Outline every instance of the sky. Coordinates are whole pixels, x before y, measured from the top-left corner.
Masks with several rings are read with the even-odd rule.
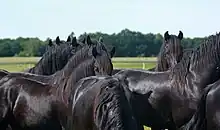
[[[160,33],[163,35],[168,30],[170,34],[174,34],[178,35],[179,30],[183,31],[184,37],[202,37],[214,34],[220,31],[220,15],[219,10],[220,0],[3,0],[1,1],[0,16],[1,16],[0,23],[0,38],[34,37],[38,37],[43,40],[49,37],[54,39],[59,35],[61,39],[65,40],[72,31],[78,36],[85,32],[95,32],[99,31],[110,34],[119,32],[123,29],[127,28],[133,31],[139,31],[143,33]]]

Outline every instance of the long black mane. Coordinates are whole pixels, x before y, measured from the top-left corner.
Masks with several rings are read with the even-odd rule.
[[[137,130],[137,124],[130,106],[128,100],[126,93],[126,88],[124,88],[117,78],[112,77],[108,76],[91,76],[81,79],[76,85],[76,90],[71,92],[70,101],[71,104],[69,104],[72,109],[72,115],[69,121],[69,128],[79,129],[84,130],[93,128],[99,130],[108,129],[131,130]],[[85,111],[81,111],[82,108]]]
[[[137,124],[134,124],[135,121],[133,115],[132,117],[132,112],[127,100],[123,86],[116,80],[108,79],[100,86],[101,88],[99,92],[96,96],[94,112],[95,117],[95,123],[99,130],[108,129],[115,129],[122,130],[137,129]]]
[[[70,41],[64,42],[66,41],[60,41],[58,36],[55,42],[57,43],[55,43],[50,40],[49,43],[49,47],[40,60],[35,66],[27,71],[25,71],[31,73],[35,74],[44,75],[49,75],[53,74],[57,71],[62,69],[66,64],[71,57],[76,53],[74,52],[78,50],[77,49],[81,47],[80,44],[78,44],[76,40],[74,41]]]
[[[183,88],[184,84],[187,84],[187,80],[188,76],[194,76],[190,73],[193,71],[193,72],[198,74],[199,75],[203,75],[204,69],[205,68],[209,69],[211,67],[213,68],[213,64],[215,67],[219,66],[220,60],[220,52],[219,54],[220,46],[220,33],[217,33],[219,34],[209,36],[205,41],[203,41],[205,42],[196,48],[186,53],[188,53],[188,54],[184,56],[180,63],[179,63],[172,69],[171,70],[172,74],[172,78],[175,83],[174,87],[179,87],[180,91]],[[215,68],[209,71],[216,71]],[[206,83],[205,83],[203,84],[208,84]]]

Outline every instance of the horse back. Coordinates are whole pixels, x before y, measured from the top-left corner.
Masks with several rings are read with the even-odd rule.
[[[4,110],[5,111],[0,111],[0,115],[2,115],[0,120],[7,120],[8,122],[12,127],[12,129],[37,129],[41,130],[47,128],[52,128],[57,130],[61,130],[61,127],[56,115],[58,107],[57,106],[58,102],[55,96],[54,91],[51,86],[47,84],[39,82],[29,79],[22,77],[12,77],[2,84],[1,82],[0,91],[1,97],[7,97],[7,99],[1,98],[0,99],[1,107],[0,105],[0,110]]]

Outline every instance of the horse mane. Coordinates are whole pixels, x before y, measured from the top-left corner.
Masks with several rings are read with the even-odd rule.
[[[102,80],[100,87],[100,91],[97,94],[95,99],[95,103],[93,115],[96,126],[101,130],[108,129],[133,129],[130,127],[136,127],[136,124],[134,124],[134,121],[131,115],[132,111],[128,103],[128,101],[126,97],[125,92],[122,85],[121,85],[119,81],[114,78],[108,78],[110,79],[105,78],[107,79]]]
[[[63,93],[66,87],[69,83],[67,85],[67,82],[73,81],[75,78],[80,77],[86,73],[78,73],[76,77],[76,73],[74,73],[74,76],[71,76],[73,72],[81,68],[78,68],[78,65],[82,66],[81,65],[80,63],[85,62],[85,60],[89,59],[88,50],[89,52],[90,47],[87,45],[85,45],[85,46],[78,51],[77,51],[75,55],[70,58],[68,62],[63,69],[57,72],[53,75],[53,79],[49,82],[52,84],[57,84],[57,96],[61,96],[62,97],[64,96]],[[86,70],[85,71],[89,69],[82,68]]]
[[[68,61],[69,58],[73,55],[71,51],[73,48],[70,44],[70,43],[61,42],[61,44],[59,45],[54,45],[49,49],[44,54],[38,63],[32,68],[27,71],[27,72],[36,74],[45,75],[50,75],[56,72],[57,71],[62,69]]]
[[[84,47],[77,51],[75,55],[70,58],[68,62],[63,69],[63,72],[62,70],[58,72],[58,74],[59,76],[56,77],[62,76],[59,74],[61,71],[64,75],[63,76],[67,76],[72,73],[73,70],[69,70],[70,68],[73,69],[77,67],[77,65],[80,65],[78,64],[84,61],[84,60],[90,57],[90,55],[88,55],[88,51],[90,51],[90,46],[86,45]],[[57,73],[54,74],[57,75]]]
[[[193,48],[186,48],[188,49],[184,49],[183,52],[183,57],[185,57],[190,56],[193,50]]]
[[[209,36],[207,39],[205,39],[204,43],[199,46],[198,48],[194,50],[195,52],[192,56],[192,61],[198,61],[196,62],[192,62],[192,64],[191,66],[198,71],[202,69],[210,63],[215,64],[219,62],[220,60],[219,58],[220,54],[219,52],[220,48],[220,33],[217,33],[219,34]]]
[[[173,82],[174,83],[173,86],[178,87],[180,92],[182,89],[186,89],[184,87],[187,81],[187,75],[188,75],[190,71],[194,71],[199,72],[205,68],[207,68],[207,65],[210,65],[215,64],[220,62],[220,52],[219,54],[220,46],[220,33],[217,33],[219,34],[209,36],[208,38],[204,40],[204,43],[200,44],[201,45],[196,48],[195,48],[192,50],[188,50],[188,51],[183,57],[181,61],[172,69],[171,70],[171,78],[174,79]]]
[[[77,51],[75,55],[70,58],[68,62],[64,68],[62,69],[64,70],[59,71],[52,76],[55,77],[51,80],[51,84],[57,84],[58,88],[57,89],[57,96],[61,97],[66,103],[67,99],[65,99],[65,96],[70,94],[71,90],[77,81],[82,78],[86,77],[89,75],[94,75],[94,71],[92,70],[91,69],[91,62],[94,62],[94,60],[90,60],[92,55],[91,52],[90,54],[92,48],[95,46],[97,46],[97,44],[93,45],[84,45],[81,49]]]
[[[90,70],[89,69],[87,66],[87,69],[83,68],[83,67],[79,67],[80,63],[84,62],[84,66],[86,63],[85,61],[90,62],[92,62],[87,59],[91,58],[92,54],[92,52],[91,52],[93,47],[95,47],[97,51],[97,52],[101,54],[102,50],[103,51],[107,52],[107,50],[103,44],[98,42],[94,40],[93,39],[93,43],[94,44],[90,45],[85,44],[81,49],[77,51],[75,55],[71,57],[66,65],[63,70],[65,71],[60,71],[56,74],[55,74],[56,76],[55,77],[61,78],[70,76],[70,75],[74,70],[78,69],[82,68],[85,70],[84,73],[82,73],[78,74],[78,77],[83,77],[79,75],[86,75],[86,71]],[[69,70],[69,68],[73,69],[73,70]]]

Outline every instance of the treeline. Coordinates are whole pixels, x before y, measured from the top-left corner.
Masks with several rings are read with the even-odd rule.
[[[131,31],[127,29],[125,29],[121,31],[122,32],[111,34],[111,35],[99,32],[93,33],[89,33],[89,35],[93,38],[98,39],[101,35],[107,47],[110,47],[115,46],[116,48],[116,54],[115,56],[125,57],[150,56],[156,56],[158,53],[163,41],[163,34],[151,34],[153,33],[144,34],[140,32]],[[20,37],[16,39],[0,39],[0,57],[21,56],[29,57],[30,56],[42,56],[44,53],[48,44],[48,38],[46,41],[42,41],[38,38],[24,38]],[[184,48],[191,48],[197,46],[202,42],[204,38],[184,38],[182,41]],[[80,39],[86,34],[81,34],[78,39]],[[177,35],[179,34],[174,34]],[[62,39],[65,40],[67,39]]]

